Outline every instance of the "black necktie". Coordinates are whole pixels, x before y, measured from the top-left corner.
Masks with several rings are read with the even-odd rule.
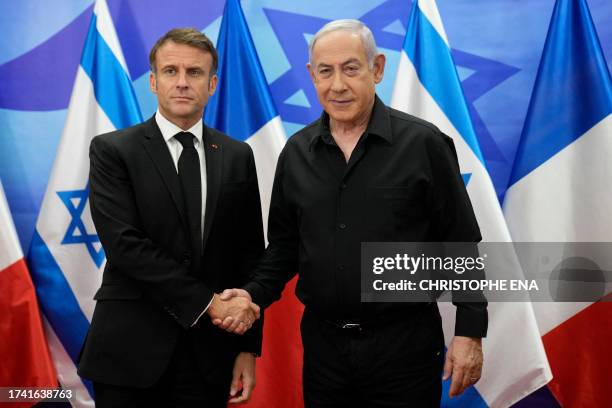
[[[200,238],[202,236],[201,231],[201,224],[202,220],[201,207],[202,196],[201,189],[201,177],[199,156],[194,146],[194,135],[188,132],[181,132],[173,136],[183,145],[183,150],[178,161],[178,173],[186,206],[186,210],[190,226],[192,239]]]

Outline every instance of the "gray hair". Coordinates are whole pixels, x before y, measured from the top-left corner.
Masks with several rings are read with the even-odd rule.
[[[309,63],[312,63],[312,55],[315,44],[320,38],[329,33],[337,31],[346,31],[357,35],[361,38],[365,51],[369,68],[372,69],[373,67],[375,57],[379,54],[377,48],[372,32],[365,24],[358,20],[352,19],[340,19],[329,22],[325,25],[314,35],[309,44]]]

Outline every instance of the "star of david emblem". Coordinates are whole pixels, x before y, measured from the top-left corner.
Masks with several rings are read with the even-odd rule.
[[[70,214],[72,218],[62,241],[61,245],[78,244],[85,245],[92,260],[99,269],[105,259],[105,253],[100,243],[99,236],[95,233],[89,233],[83,221],[83,213],[86,207],[88,198],[89,188],[87,187],[82,190],[62,191],[56,192]]]

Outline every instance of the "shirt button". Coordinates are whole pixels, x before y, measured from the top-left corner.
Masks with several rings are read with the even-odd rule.
[[[342,190],[347,188],[347,185],[344,183],[343,182],[340,186],[340,190],[341,188]]]
[[[339,223],[339,228],[342,229],[346,229],[347,225],[343,223],[341,223],[340,225]]]

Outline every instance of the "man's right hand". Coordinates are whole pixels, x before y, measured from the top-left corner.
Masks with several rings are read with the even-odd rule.
[[[233,296],[225,295],[226,290],[222,296],[215,294],[212,302],[206,313],[209,315],[215,325],[219,326],[229,332],[240,334],[244,334],[260,316],[260,310],[259,306],[251,302],[250,296]]]
[[[212,321],[214,325],[229,332],[240,334],[239,330],[241,326],[237,320],[232,316],[227,316],[219,318],[213,318]],[[246,290],[234,288],[235,289],[225,289],[223,293],[219,296],[220,300],[225,301],[229,301],[233,299],[243,299],[256,306],[252,301],[250,294]],[[259,319],[259,312],[257,316]]]

